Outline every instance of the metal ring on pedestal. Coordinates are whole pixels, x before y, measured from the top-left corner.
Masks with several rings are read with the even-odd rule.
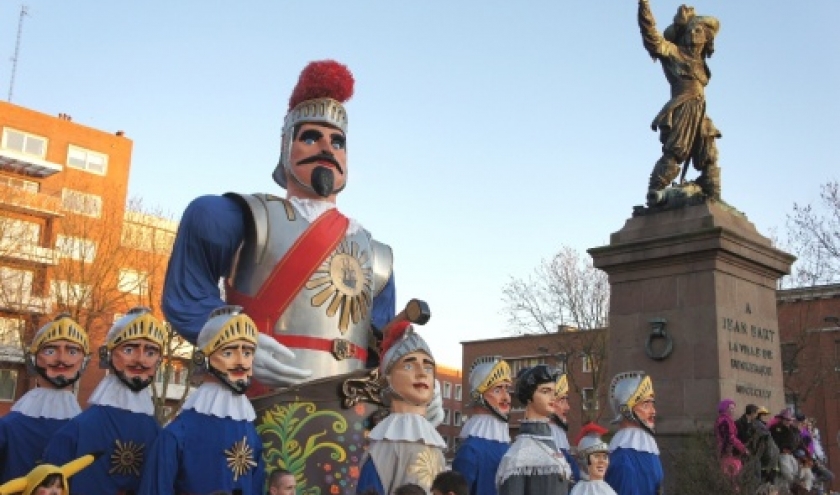
[[[649,321],[650,322],[652,329],[646,340],[645,347],[645,351],[648,357],[654,360],[660,361],[665,359],[673,352],[673,341],[670,335],[666,332],[665,328],[667,321],[663,318],[656,318]],[[652,347],[652,344],[655,339],[665,339],[665,347],[659,354],[655,353]]]

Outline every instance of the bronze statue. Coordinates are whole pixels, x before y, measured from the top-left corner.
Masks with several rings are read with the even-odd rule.
[[[656,116],[651,125],[654,131],[659,130],[663,155],[656,163],[650,177],[648,199],[649,206],[665,202],[669,196],[665,190],[679,174],[681,165],[680,195],[690,193],[683,188],[700,189],[700,198],[720,200],[721,188],[717,149],[714,141],[722,135],[707,115],[704,89],[712,75],[705,60],[713,54],[715,37],[719,30],[719,21],[713,17],[695,15],[693,7],[684,5],[680,6],[672,24],[661,34],[656,30],[656,25],[647,0],[639,0],[638,19],[644,47],[654,59],[659,60],[671,88],[671,98]],[[693,183],[685,183],[685,175],[690,161],[700,174]]]

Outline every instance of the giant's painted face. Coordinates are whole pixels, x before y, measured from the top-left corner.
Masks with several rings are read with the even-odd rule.
[[[555,387],[553,382],[541,384],[537,386],[531,400],[526,406],[526,416],[530,418],[538,417],[539,418],[548,418],[552,414],[555,400]]]
[[[256,347],[252,342],[244,339],[238,339],[224,345],[209,356],[209,365],[214,371],[214,375],[238,393],[244,393],[250,385],[253,372],[253,364]]]
[[[510,380],[503,380],[498,383],[484,392],[483,397],[484,401],[489,407],[494,409],[504,416],[510,413],[511,405],[512,383]]]
[[[407,402],[414,405],[428,405],[432,401],[434,394],[435,362],[432,358],[422,351],[415,351],[400,358],[388,374],[388,380],[391,387],[397,395]]]
[[[588,472],[590,480],[593,481],[603,480],[609,464],[609,455],[605,452],[596,452],[588,456]]]
[[[651,396],[641,401],[634,406],[633,411],[636,416],[645,426],[651,430],[654,430],[655,426],[655,418],[656,414],[654,398]]]
[[[553,403],[553,413],[564,423],[568,423],[568,413],[570,409],[569,398],[568,394],[563,395],[555,397],[555,401]]]
[[[80,344],[62,339],[46,343],[39,349],[35,356],[35,363],[38,368],[42,369],[48,381],[57,387],[63,387],[72,383],[77,380],[81,372],[85,357],[84,350]]]
[[[111,355],[111,364],[117,374],[123,382],[135,391],[139,391],[151,384],[161,360],[161,346],[149,340],[140,338],[126,341],[113,349]]]
[[[342,131],[328,125],[309,123],[303,123],[292,142],[289,158],[289,171],[302,183],[319,191],[319,185],[313,182],[313,172],[316,168],[321,167],[332,173],[333,180],[332,189],[315,197],[326,197],[333,196],[345,186],[347,178],[347,164],[346,137]],[[287,180],[287,188],[293,195],[301,197],[312,197],[312,192],[301,189],[293,180]]]

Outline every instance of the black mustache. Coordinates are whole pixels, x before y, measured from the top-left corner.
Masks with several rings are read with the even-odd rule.
[[[304,165],[321,161],[327,162],[335,166],[339,173],[343,174],[343,170],[340,165],[335,159],[333,155],[329,153],[320,153],[303,159],[298,162],[297,165]]]
[[[248,367],[239,366],[231,369],[228,369],[229,372],[246,372],[250,370],[252,368]]]

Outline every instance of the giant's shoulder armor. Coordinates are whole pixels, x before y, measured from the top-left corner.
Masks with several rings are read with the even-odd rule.
[[[357,351],[367,349],[371,336],[371,310],[374,297],[380,293],[391,276],[393,261],[391,247],[373,240],[366,230],[359,228],[356,232],[346,234],[337,247],[314,272],[270,330],[277,339],[295,352],[295,359],[289,365],[313,370],[312,379],[348,372],[363,368],[365,363]],[[275,266],[311,224],[301,217],[290,202],[280,197],[264,194],[247,195],[226,194],[245,206],[251,215],[251,222],[246,228],[245,238],[237,256],[229,289],[248,296],[255,296],[271,274]]]

